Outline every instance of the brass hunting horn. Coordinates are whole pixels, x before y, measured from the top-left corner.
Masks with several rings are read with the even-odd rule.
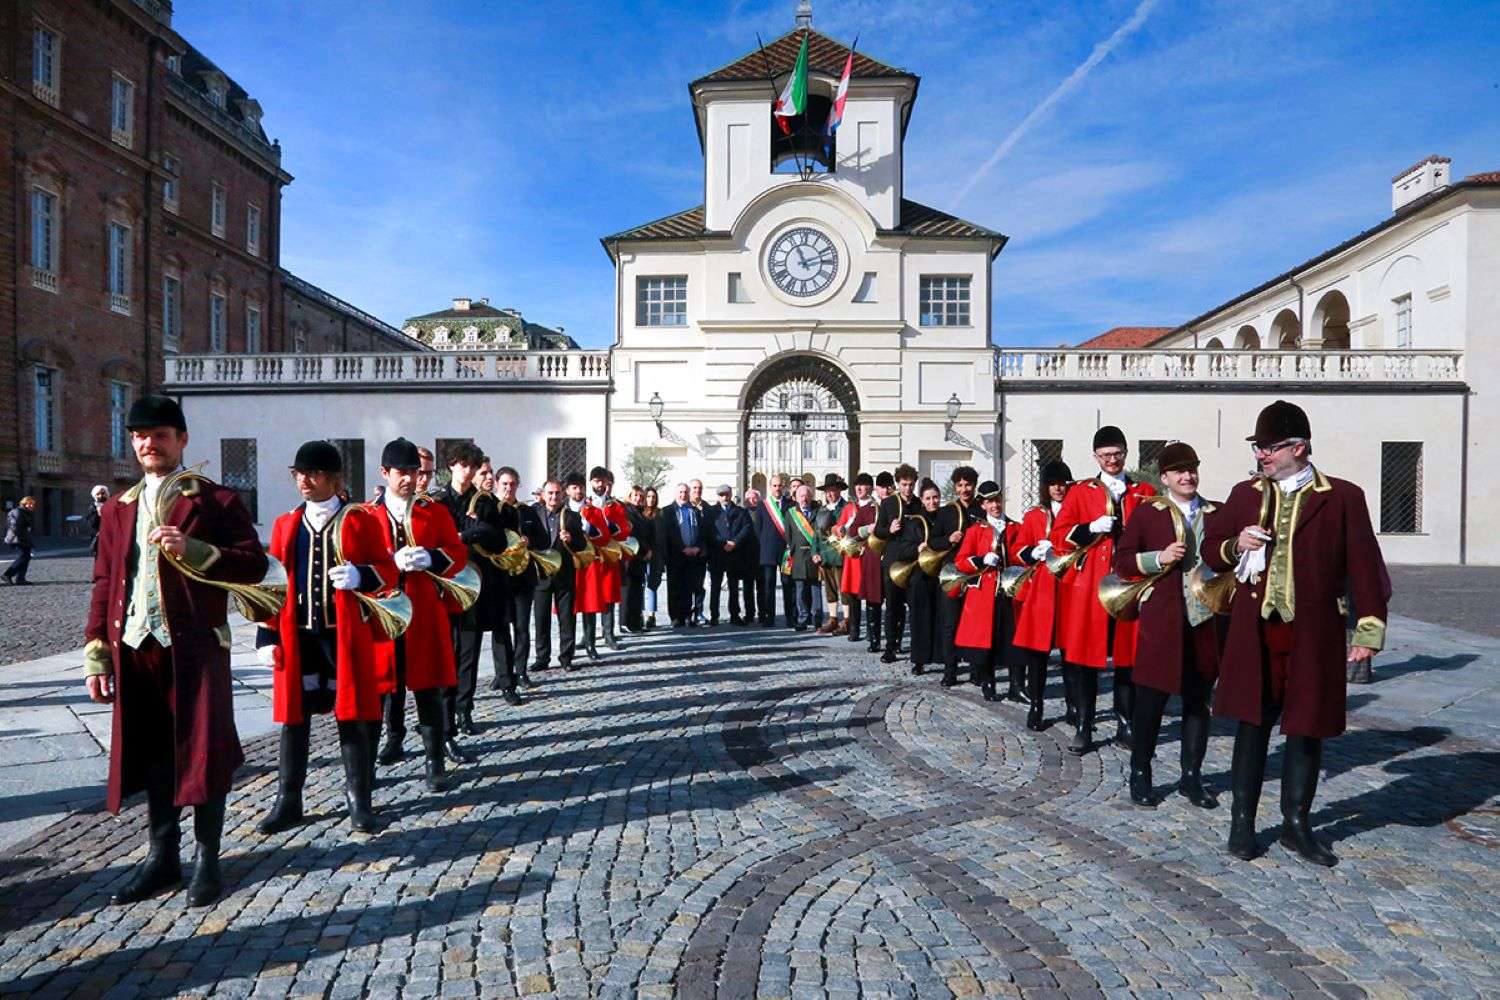
[[[365,607],[387,639],[396,640],[408,629],[414,614],[414,608],[408,596],[393,584],[389,589],[379,594],[364,593],[356,590],[353,594]],[[341,538],[344,521],[354,509],[359,508],[368,512],[369,507],[359,504],[345,504],[334,517],[330,526],[335,554],[340,564],[348,564]]]
[[[266,553],[267,568],[261,580],[253,584],[231,583],[211,579],[190,566],[181,558],[164,549],[160,550],[167,563],[188,579],[226,591],[233,595],[240,613],[248,620],[258,622],[268,621],[280,612],[287,598],[289,580],[282,562]],[[166,525],[177,499],[199,495],[205,483],[213,486],[213,481],[191,469],[183,469],[167,477],[158,490],[153,513],[156,525]]]
[[[918,556],[910,560],[898,561],[891,564],[890,573],[890,578],[893,584],[903,590],[907,588],[911,575],[920,565],[922,552]],[[928,542],[930,535],[930,529],[926,519],[916,515],[903,515],[903,520],[908,518],[919,520],[924,530],[924,543]]]
[[[446,577],[429,569],[422,571],[433,580],[441,595],[450,598],[458,605],[461,612],[471,609],[479,597],[482,581],[479,571],[471,564],[466,563],[462,570],[450,577]],[[419,501],[438,502],[426,494],[420,494],[412,498],[407,508],[405,526],[405,531],[408,545],[412,544],[414,537],[411,521],[413,511]]]
[[[1175,563],[1139,580],[1127,580],[1113,572],[1101,579],[1098,586],[1098,600],[1111,617],[1119,621],[1133,621],[1139,617],[1141,597],[1152,587],[1179,564]],[[1184,542],[1186,534],[1186,523],[1176,505],[1169,502],[1166,509],[1172,517],[1176,542]]]

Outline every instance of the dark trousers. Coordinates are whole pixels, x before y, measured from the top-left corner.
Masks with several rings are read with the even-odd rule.
[[[726,573],[726,568],[710,566],[708,570],[708,600],[710,621],[717,622],[720,616],[721,594]],[[697,608],[701,612],[701,600]]]
[[[478,669],[484,631],[473,625],[465,623],[459,615],[451,619],[457,683],[455,687],[443,689],[443,698],[446,722],[450,734],[457,732],[456,720],[462,714],[472,712],[477,683]],[[492,634],[498,644],[501,640],[501,631],[497,630]]]
[[[626,564],[622,578],[621,626],[631,631],[638,632],[644,628],[644,592],[648,567],[638,560],[633,560]]]
[[[780,573],[779,565],[762,565],[757,567],[756,586],[757,605],[759,609],[759,620],[764,625],[769,626],[774,624]]]
[[[890,563],[882,561],[883,589],[883,629],[885,633],[885,649],[895,654],[899,649],[907,618],[907,596],[906,591],[898,587],[891,581],[889,573]]]
[[[729,575],[729,609],[731,618],[746,621],[753,621],[756,616],[756,577],[751,573],[739,571],[731,571]]]
[[[705,563],[702,558],[687,558],[677,565],[668,567],[667,574],[668,600],[668,615],[674,623],[684,622],[693,614],[701,610],[701,597]]]
[[[1135,691],[1134,718],[1134,737],[1131,756],[1131,766],[1137,769],[1151,765],[1163,718],[1171,694],[1149,686],[1137,684]],[[1195,770],[1201,759],[1202,749],[1192,745],[1196,741],[1189,738],[1188,730],[1197,728],[1188,724],[1191,719],[1203,727],[1206,735],[1210,712],[1209,703],[1211,683],[1200,674],[1189,652],[1185,658],[1182,680],[1182,708],[1184,731],[1181,750],[1185,770]]]
[[[792,578],[792,589],[794,594],[795,606],[794,616],[788,623],[794,626],[816,625],[814,606],[814,590],[821,587],[820,581],[814,580]]]
[[[940,624],[944,655],[944,666],[950,673],[956,670],[959,659],[959,651],[955,641],[967,591],[961,590],[958,598],[949,597],[939,589]],[[987,669],[988,682],[993,683],[996,662],[1004,662],[1004,658],[996,648],[992,648],[989,656],[975,659],[974,664],[976,668],[980,667],[980,659],[986,660],[983,667]],[[1010,601],[1002,598],[1007,606]],[[997,643],[1001,637],[996,637]]]
[[[533,605],[535,590],[529,586],[517,588],[512,596],[511,616],[508,625],[510,632],[510,642],[504,648],[505,659],[502,667],[500,642],[491,647],[494,660],[495,677],[501,680],[503,687],[514,687],[517,673],[525,673],[530,658]]]
[[[690,561],[692,567],[690,571],[692,583],[692,615],[696,618],[702,618],[705,607],[706,588],[705,581],[707,570],[707,557],[700,556]]]
[[[992,685],[996,682],[997,668],[1012,667],[1025,662],[1024,655],[1026,651],[1013,646],[1015,627],[1014,606],[1009,598],[1000,595],[993,603],[990,647],[986,650],[976,650],[970,653],[974,683]],[[957,652],[952,645],[952,640],[957,631],[955,622],[955,633],[949,633],[950,654],[947,663],[956,663]],[[963,603],[943,596],[944,606]]]
[[[565,667],[571,665],[574,659],[576,630],[574,607],[574,592],[571,588],[554,590],[549,586],[539,586],[534,593],[532,617],[536,654],[534,663],[538,667],[544,667],[550,664],[551,654],[551,618],[555,607],[559,633],[559,651],[561,664]],[[572,572],[566,568],[562,572]]]
[[[406,669],[405,639],[396,639],[395,690],[383,698],[383,725],[398,743],[405,735]],[[437,728],[441,733],[445,711],[444,689],[433,688],[412,692],[420,726]]]
[[[4,572],[4,577],[22,583],[26,582],[26,575],[32,556],[33,547],[29,545],[17,545],[18,554],[12,561]]]

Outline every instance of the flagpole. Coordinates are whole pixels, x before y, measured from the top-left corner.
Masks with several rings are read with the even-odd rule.
[[[776,105],[780,99],[780,92],[776,86],[774,77],[761,39],[757,31],[756,36],[759,51],[768,82],[772,88],[773,98],[772,111],[773,121],[776,116]],[[793,147],[794,161],[797,165],[799,176],[802,174],[803,168],[800,154],[794,141]],[[784,133],[787,137],[792,138],[789,130]]]
[[[834,115],[838,112],[837,103],[839,96],[838,89],[844,82],[841,74],[841,78],[835,89],[834,103],[830,105],[828,122],[825,124],[824,131],[826,138],[824,145],[825,153],[831,161],[835,159],[836,149],[836,133],[829,127]],[[858,32],[848,51],[847,62],[851,79],[853,60],[860,36]],[[829,171],[834,173],[834,167],[832,161],[829,165]],[[841,129],[842,121],[839,126]]]

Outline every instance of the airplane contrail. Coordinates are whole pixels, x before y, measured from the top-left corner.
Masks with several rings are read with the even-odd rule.
[[[1017,125],[1010,131],[986,160],[965,183],[955,198],[955,206],[965,198],[984,175],[1005,157],[1034,124],[1044,117],[1060,102],[1078,88],[1089,72],[1141,26],[1154,8],[1158,5],[1159,0],[1141,0],[1131,17],[1102,42],[1096,45],[1088,57],[1078,66]]]

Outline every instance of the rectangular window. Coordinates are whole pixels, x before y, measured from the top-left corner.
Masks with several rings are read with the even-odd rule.
[[[111,310],[124,315],[129,315],[131,311],[131,269],[132,255],[131,228],[111,221],[108,225],[108,287]]]
[[[1422,532],[1423,458],[1423,444],[1419,442],[1381,442],[1381,460],[1380,532],[1387,534],[1413,534]]]
[[[920,326],[970,326],[970,290],[971,278],[967,276],[921,276],[920,281]]]
[[[111,106],[111,140],[117,144],[130,149],[133,144],[134,84],[119,74],[112,74]]]
[[[367,485],[365,480],[364,439],[332,439],[332,443],[338,450],[342,459],[344,484],[356,501],[366,495]]]
[[[162,168],[167,176],[163,180],[162,188],[163,206],[166,210],[175,213],[179,211],[180,185],[179,175],[180,169],[180,162],[175,156],[166,155],[162,156]]]
[[[164,275],[163,282],[162,325],[163,351],[170,353],[174,353],[180,350],[181,338],[181,282],[176,276]]]
[[[744,282],[742,272],[729,272],[728,277],[728,302],[739,304],[747,304],[752,302]]]
[[[237,491],[253,522],[258,520],[257,502],[258,484],[257,459],[257,440],[252,438],[226,438],[221,440],[221,463],[223,484]]]
[[[34,449],[37,453],[51,454],[56,452],[59,438],[58,427],[58,385],[59,375],[58,370],[38,365],[34,370]]]
[[[261,228],[261,216],[260,209],[255,205],[248,205],[247,210],[247,230],[246,241],[247,251],[253,255],[259,256],[260,252]]]
[[[1138,455],[1136,467],[1152,486],[1157,485],[1152,481],[1159,475],[1156,465],[1158,456],[1167,443],[1165,440],[1147,439],[1141,439],[1138,443]]]
[[[225,296],[214,291],[210,296],[209,330],[210,336],[210,351],[221,354],[227,350],[226,324],[227,310],[227,300]]]
[[[687,321],[687,276],[667,276],[663,277],[641,277],[637,279],[637,301],[636,322],[638,326],[685,326]]]
[[[131,450],[129,444],[129,434],[125,426],[130,402],[130,387],[128,383],[112,380],[109,384],[111,427],[110,437],[111,445],[111,457],[116,460],[124,460],[131,457]]]
[[[259,307],[247,304],[246,309],[245,332],[245,353],[255,354],[262,352],[262,313]]]
[[[1405,295],[1395,300],[1396,348],[1410,348],[1412,344],[1412,296]]]
[[[830,437],[827,441],[827,459],[834,462],[840,458],[840,443],[838,437]]]
[[[815,457],[815,441],[813,437],[809,436],[803,436],[801,452],[803,461],[812,461]]]
[[[34,30],[32,72],[33,92],[38,98],[55,107],[59,106],[59,73],[60,39],[56,33],[48,29],[39,27]]]
[[[1062,461],[1063,439],[1028,439],[1023,443],[1022,460],[1022,481],[1023,495],[1021,499],[1021,509],[1025,509],[1033,504],[1046,502],[1042,496],[1041,479],[1041,468],[1050,461]]]
[[[586,457],[586,438],[547,438],[547,477],[560,481],[570,473],[583,473],[587,470]]]
[[[227,195],[224,187],[215,182],[212,186],[211,203],[211,228],[214,236],[224,238],[226,229]]]
[[[42,188],[33,188],[31,199],[31,266],[33,270],[33,284],[55,292],[58,267],[58,196]]]

